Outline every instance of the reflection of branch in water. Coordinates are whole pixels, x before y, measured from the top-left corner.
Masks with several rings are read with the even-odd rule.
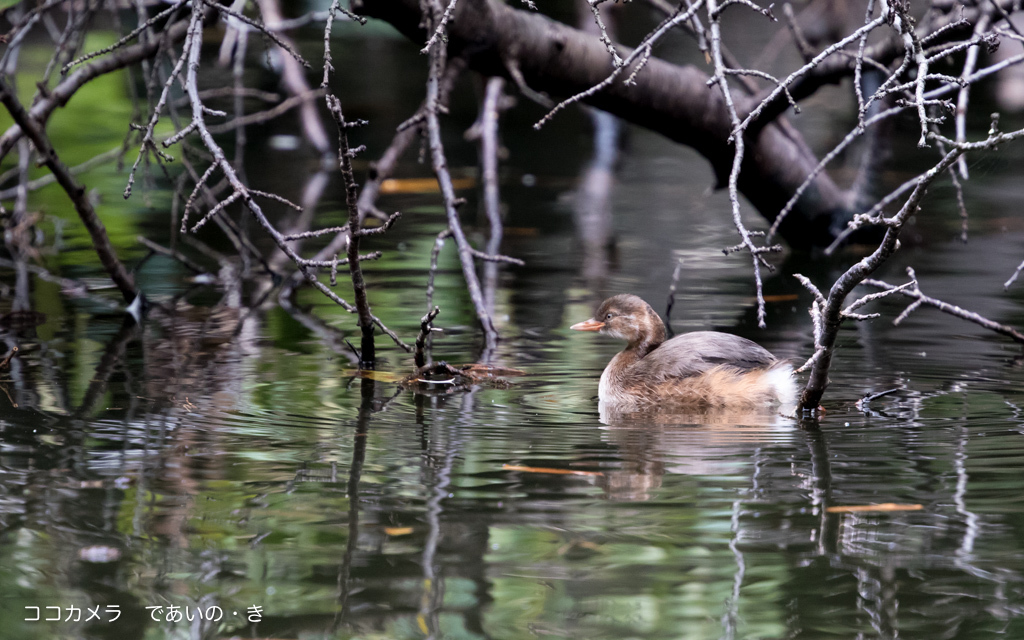
[[[991,612],[1005,615],[1007,604],[1007,583],[1011,581],[1019,582],[1020,576],[1014,576],[1012,572],[1000,571],[988,571],[973,564],[974,554],[974,545],[982,529],[981,517],[967,508],[966,500],[969,478],[967,470],[968,448],[970,432],[967,426],[966,404],[958,428],[957,446],[953,459],[953,464],[957,477],[957,481],[953,500],[956,512],[964,518],[964,531],[960,546],[956,551],[955,565],[966,573],[995,584],[993,591],[1002,610],[992,607]],[[1013,411],[1015,418],[1019,417],[1019,409],[1011,403],[1007,403]]]
[[[867,615],[872,628],[880,638],[897,638],[898,621],[897,612],[898,606],[895,570],[893,566],[870,567],[857,567],[854,573],[857,581],[857,608]]]
[[[488,80],[478,119],[466,134],[467,139],[479,139],[485,211],[489,224],[489,236],[485,251],[487,255],[497,255],[501,246],[503,227],[499,187],[499,155],[498,128],[500,112],[512,106],[512,101],[503,95],[504,79],[499,77],[493,77]],[[486,261],[483,266],[484,276],[482,281],[485,307],[493,318],[498,275],[498,261]],[[481,362],[489,362],[492,349],[488,349],[480,359]]]
[[[838,532],[841,515],[828,512],[827,508],[832,501],[832,477],[828,446],[824,434],[814,421],[804,421],[802,428],[810,457],[812,477],[811,482],[811,504],[817,511],[821,520],[818,537],[818,553],[824,555],[837,553],[838,545]]]
[[[744,555],[738,546],[742,536],[740,518],[742,511],[742,500],[733,501],[730,525],[731,537],[729,543],[729,548],[735,559],[736,569],[734,575],[732,592],[725,604],[726,609],[722,617],[723,631],[723,638],[735,638],[739,617],[739,604],[742,587],[746,572],[746,564]],[[759,446],[754,452],[753,464],[754,468],[751,480],[751,495],[758,499],[762,490],[759,485],[764,464],[763,449]]]
[[[15,269],[20,269],[19,264],[23,266],[25,270],[31,273],[41,280],[59,285],[62,290],[62,294],[72,297],[87,297],[93,303],[100,305],[110,310],[119,310],[120,306],[108,297],[90,293],[95,290],[109,287],[90,287],[84,282],[55,275],[42,267],[22,261],[15,261],[0,257],[0,267]]]
[[[831,567],[846,572],[857,580],[856,605],[879,637],[895,637],[898,626],[899,603],[898,598],[901,578],[888,555],[879,556],[870,550],[871,535],[875,528],[868,514],[827,512],[826,508],[832,501],[832,479],[829,452],[824,434],[809,421],[810,428],[804,429],[812,466],[812,501],[821,519],[817,555],[825,557]],[[993,612],[1007,606],[1008,583],[1020,581],[1020,575],[1012,571],[990,570],[975,564],[974,546],[983,530],[979,516],[967,509],[966,499],[969,481],[967,470],[967,449],[969,432],[964,421],[951,459],[956,475],[956,486],[952,499],[957,513],[962,516],[963,531],[959,546],[951,560],[953,567],[992,586],[995,602],[987,605]],[[919,416],[923,405],[916,398],[910,415]],[[938,568],[949,568],[946,560],[938,560]],[[957,622],[951,617],[948,628],[953,628]],[[958,620],[960,613],[952,613]]]
[[[683,259],[679,258],[676,263],[671,280],[669,290],[666,306],[665,317],[665,327],[669,338],[674,337],[675,333],[672,328],[671,321],[671,316],[674,305],[678,281],[680,276],[683,263]]]
[[[2,391],[8,400],[12,408],[19,409],[19,404],[11,395],[7,388],[6,383],[0,383],[0,391]]]
[[[441,468],[435,476],[436,483],[426,504],[427,537],[425,542],[421,561],[423,574],[425,591],[421,600],[420,613],[421,619],[425,621],[432,637],[439,633],[439,614],[443,600],[444,588],[444,578],[438,576],[434,566],[436,553],[441,537],[441,517],[443,510],[441,502],[447,495],[447,490],[451,480],[451,473],[456,453],[455,448],[447,447]]]
[[[736,569],[734,576],[732,592],[725,604],[725,612],[722,617],[723,631],[723,637],[730,640],[736,637],[740,592],[746,571],[746,566],[744,556],[738,545],[740,533],[739,518],[741,511],[741,500],[734,500],[732,508],[731,525],[730,529],[732,533],[729,544],[729,549],[733,554],[736,564]]]
[[[359,510],[360,506],[359,485],[366,452],[366,443],[370,418],[374,412],[373,406],[375,383],[372,379],[362,378],[360,382],[361,399],[354,437],[352,459],[347,486],[347,494],[349,502],[348,519],[348,537],[342,563],[338,577],[338,596],[340,607],[331,631],[337,630],[345,621],[349,612],[348,601],[351,589],[350,585],[352,560],[358,546],[359,528]]]
[[[438,438],[436,432],[434,442],[423,441],[424,453],[422,459],[423,484],[429,491],[425,506],[427,533],[421,558],[424,589],[419,610],[419,619],[427,625],[428,637],[440,637],[439,615],[443,602],[445,584],[443,576],[439,576],[435,566],[435,558],[441,539],[441,522],[443,511],[442,501],[447,497],[455,461],[462,449],[457,423],[449,423],[445,438]],[[438,456],[431,452],[439,449],[444,452],[442,456]],[[425,436],[427,427],[421,423],[421,427]]]
[[[614,187],[614,168],[618,158],[618,143],[622,125],[616,117],[597,109],[588,109],[594,128],[594,144],[593,155],[581,178],[573,209],[577,233],[584,252],[582,270],[583,275],[592,288],[600,288],[607,276],[610,260],[610,253],[613,242],[612,219],[612,198]]]
[[[92,413],[95,405],[106,393],[110,377],[115,369],[124,359],[127,346],[138,334],[139,326],[132,317],[126,315],[119,331],[107,344],[101,359],[79,406],[74,413],[78,417],[85,417]]]
[[[966,422],[962,422],[958,428],[959,434],[956,451],[953,459],[957,480],[953,500],[956,510],[964,519],[965,531],[959,548],[956,553],[959,562],[967,559],[973,554],[974,543],[980,531],[980,520],[978,515],[968,510],[966,504],[966,496],[969,475],[966,468],[969,433]]]
[[[141,244],[148,248],[150,252],[137,263],[133,268],[133,272],[137,272],[141,267],[152,255],[157,254],[162,255],[171,259],[175,260],[194,273],[198,275],[207,274],[208,270],[191,259],[176,249],[164,247],[140,235],[135,239]]]
[[[295,306],[289,298],[283,295],[279,299],[280,306],[291,315],[291,317],[317,336],[321,341],[336,354],[347,359],[351,364],[358,364],[358,359],[345,342],[345,334],[314,315],[307,313]]]

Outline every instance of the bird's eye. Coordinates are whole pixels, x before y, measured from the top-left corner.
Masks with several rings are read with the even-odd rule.
[[[609,312],[609,313],[606,314],[605,319],[608,320],[612,319],[613,315],[613,314]]]

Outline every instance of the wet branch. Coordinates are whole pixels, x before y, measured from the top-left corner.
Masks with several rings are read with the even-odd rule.
[[[348,264],[354,292],[361,333],[360,352],[360,365],[367,368],[373,368],[375,361],[374,330],[373,318],[367,297],[365,284],[360,263],[359,249],[361,234],[360,216],[357,204],[358,186],[355,180],[351,161],[357,152],[349,146],[347,128],[366,124],[362,121],[350,123],[345,120],[339,99],[330,93],[326,97],[328,107],[338,127],[339,148],[338,155],[340,169],[345,187],[345,202],[348,213],[348,239],[347,246]]]
[[[420,321],[421,328],[416,340],[414,350],[414,360],[416,368],[420,369],[426,366],[429,358],[426,347],[428,342],[428,338],[435,329],[432,325],[433,321],[440,312],[439,307],[435,306],[432,310],[423,316]]]

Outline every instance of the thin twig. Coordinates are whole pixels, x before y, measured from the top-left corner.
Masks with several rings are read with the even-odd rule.
[[[448,221],[448,227],[456,241],[464,279],[478,319],[485,335],[485,348],[492,349],[496,346],[498,335],[490,315],[487,310],[475,268],[471,246],[463,231],[456,207],[457,199],[445,155],[438,115],[439,87],[443,71],[445,50],[440,47],[433,47],[430,52],[430,67],[427,84],[426,117],[429,149],[433,168],[441,190]]]
[[[684,12],[680,13],[680,9],[665,19],[629,54],[616,65],[611,73],[603,80],[595,85],[560,102],[551,108],[539,121],[534,124],[534,128],[539,130],[560,111],[569,106],[596,94],[613,83],[616,78],[626,69],[639,60],[637,70],[643,66],[643,58],[650,56],[650,48],[677,25],[684,23],[693,17],[699,9],[705,5],[705,0],[698,0]],[[516,80],[518,86],[520,81]]]
[[[425,45],[420,51],[421,54],[427,54],[435,43],[439,41],[445,40],[445,27],[450,18],[458,0],[450,0],[437,23],[431,36],[428,40]]]
[[[92,59],[112,52],[122,47],[136,38],[139,34],[155,25],[155,23],[172,14],[185,4],[189,0],[178,0],[165,10],[151,17],[131,32],[113,44],[109,46],[82,56],[64,65],[61,69],[61,74],[65,76],[71,68]]]
[[[173,259],[177,261],[190,270],[197,274],[205,274],[210,271],[192,260],[187,256],[176,250],[164,247],[140,235],[135,239],[139,242],[154,252]]]
[[[347,130],[352,124],[345,121],[340,101],[337,97],[329,93],[326,97],[328,108],[337,125],[339,145],[338,150],[339,166],[345,188],[345,203],[348,214],[349,241],[347,245],[348,263],[355,299],[361,333],[360,350],[360,366],[373,369],[376,360],[374,338],[374,325],[362,270],[359,263],[360,223],[357,203],[358,187],[355,180],[352,165],[352,159],[355,155],[349,144]]]
[[[721,91],[725,101],[733,131],[734,155],[728,181],[728,189],[734,225],[742,239],[742,245],[750,251],[753,267],[756,292],[758,326],[762,328],[766,326],[766,314],[762,280],[760,271],[763,260],[742,220],[739,198],[738,180],[745,153],[745,138],[742,131],[744,125],[740,122],[725,72],[725,66],[722,54],[722,42],[719,7],[716,0],[706,0],[710,23],[711,36],[710,40],[714,70],[713,80]]]
[[[1019,343],[1024,344],[1024,334],[1010,326],[993,321],[978,314],[958,306],[925,295],[918,286],[912,269],[908,269],[909,276],[914,279],[910,284],[897,287],[881,280],[868,279],[864,280],[864,284],[884,289],[886,293],[897,292],[904,296],[915,300],[915,308],[921,304],[927,305],[938,309],[943,312],[974,323],[985,328],[1010,338]],[[901,314],[899,321],[906,317]]]

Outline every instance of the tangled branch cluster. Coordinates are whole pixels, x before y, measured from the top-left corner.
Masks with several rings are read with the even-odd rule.
[[[815,352],[802,368],[812,371],[800,406],[814,411],[827,384],[827,374],[840,323],[845,319],[865,320],[878,314],[858,314],[855,310],[884,296],[900,293],[949,312],[955,307],[921,294],[915,279],[901,287],[870,281],[883,292],[865,295],[844,308],[844,299],[898,248],[898,234],[910,216],[918,212],[926,189],[942,175],[948,175],[955,188],[966,240],[967,211],[964,204],[963,181],[969,179],[965,153],[991,149],[1022,137],[1024,130],[999,132],[997,116],[984,140],[968,141],[966,122],[971,90],[979,81],[1024,60],[1021,53],[979,69],[980,51],[992,51],[1003,42],[1024,42],[1011,17],[1021,3],[988,0],[967,5],[934,0],[917,19],[911,16],[909,4],[898,0],[868,0],[862,25],[816,52],[807,41],[789,4],[784,5],[787,26],[805,62],[781,80],[761,70],[741,67],[727,49],[722,32],[727,8],[736,5],[752,10],[775,22],[771,5],[764,7],[745,0],[684,0],[624,58],[608,41],[613,70],[605,81],[556,105],[539,123],[539,127],[566,106],[601,91],[630,69],[626,82],[632,82],[650,57],[653,46],[672,27],[685,24],[714,68],[708,83],[720,88],[728,111],[733,158],[727,184],[733,219],[741,243],[724,251],[747,251],[751,257],[757,293],[758,325],[765,327],[765,303],[762,291],[761,267],[771,268],[762,255],[782,248],[771,242],[789,213],[818,175],[857,140],[908,111],[915,115],[920,131],[918,147],[934,147],[938,154],[934,165],[859,211],[826,251],[832,253],[856,230],[868,225],[884,228],[885,236],[877,249],[845,272],[824,296],[806,276],[796,276],[813,294],[812,312]],[[798,101],[825,83],[835,81],[852,73],[857,110],[857,125],[821,159],[777,215],[760,245],[744,223],[738,181],[746,159],[747,145],[767,123],[781,117],[787,106],[799,113]],[[754,78],[768,81],[769,87],[760,90],[753,82],[742,82],[740,89],[753,96],[741,110],[731,80]],[[868,180],[861,177],[847,196],[853,207],[866,201]],[[961,309],[959,315],[1015,338],[1014,331]],[[933,70],[950,67],[956,59],[960,70],[956,75]],[[865,75],[874,75],[874,89],[867,93]],[[887,208],[901,202],[895,215],[886,215]],[[1024,268],[1023,262],[1006,285]],[[942,133],[952,123],[952,134]]]
[[[332,26],[337,16],[366,23],[335,0],[328,11],[296,21],[284,21],[277,0],[237,1],[229,5],[200,0],[180,0],[157,10],[141,0],[136,3],[138,25],[112,45],[83,55],[80,51],[89,18],[99,9],[90,5],[83,9],[52,0],[16,16],[0,66],[10,75],[15,70],[18,48],[29,32],[42,23],[55,23],[50,11],[67,11],[68,17],[55,53],[39,86],[44,88],[57,68],[62,76],[53,88],[40,90],[29,109],[22,107],[12,87],[2,80],[0,95],[17,123],[0,138],[0,159],[26,136],[71,197],[109,273],[129,302],[144,300],[133,279],[116,256],[98,216],[73,176],[96,162],[69,169],[61,163],[44,130],[49,116],[93,77],[142,62],[147,87],[145,123],[131,125],[124,147],[95,161],[123,155],[131,138],[140,147],[127,179],[123,197],[131,198],[137,175],[149,176],[155,167],[171,178],[169,148],[182,144],[181,163],[185,171],[178,180],[179,190],[191,187],[179,211],[181,239],[203,253],[216,257],[225,268],[230,261],[194,237],[206,224],[215,224],[234,246],[245,265],[255,264],[271,274],[290,262],[296,273],[283,281],[282,297],[290,297],[298,284],[307,283],[347,311],[358,315],[362,336],[359,360],[363,366],[373,366],[375,329],[389,336],[402,350],[413,350],[372,313],[360,263],[379,258],[381,252],[359,253],[362,240],[387,232],[401,215],[381,213],[374,204],[380,183],[390,173],[398,156],[419,132],[425,135],[447,213],[447,224],[438,238],[455,238],[464,275],[490,350],[499,337],[492,321],[494,282],[485,296],[476,271],[476,262],[523,264],[518,260],[497,254],[502,234],[497,194],[497,115],[503,106],[501,84],[492,85],[484,106],[480,139],[493,168],[484,175],[491,232],[486,252],[473,248],[462,229],[457,210],[462,201],[456,197],[441,142],[438,115],[447,112],[443,101],[461,67],[447,64],[443,42],[444,28],[454,6],[429,5],[433,34],[423,50],[431,59],[424,106],[402,126],[361,195],[351,161],[366,148],[349,145],[348,131],[367,122],[346,120],[340,99],[332,93],[329,82],[333,68],[330,46]],[[312,215],[302,215],[294,229],[279,229],[260,204],[272,200],[305,214],[304,207],[276,194],[255,188],[246,180],[240,152],[230,159],[215,134],[234,132],[237,150],[245,146],[245,125],[271,118],[299,106],[307,139],[330,158],[330,145],[314,104],[320,97],[337,125],[337,163],[345,188],[346,224],[316,229]],[[246,88],[241,80],[248,41],[253,33],[265,39],[283,56],[283,83],[293,96],[284,101]],[[225,91],[200,91],[202,70],[200,58],[206,28],[219,23],[224,27],[220,61],[233,69],[234,85]],[[303,71],[312,68],[284,32],[310,20],[324,20],[323,80],[317,90],[309,88]],[[239,207],[252,216],[277,247],[277,256],[264,257],[231,213]],[[248,96],[277,101],[279,105],[261,113],[245,114],[240,100]],[[335,291],[339,266],[348,268],[355,301],[351,302]],[[196,264],[176,249],[166,249],[146,239],[147,246],[194,269]],[[206,100],[226,95],[235,97],[236,114],[209,107]],[[302,254],[303,241],[329,236],[328,244],[309,258]],[[26,179],[16,194],[45,185],[46,180],[29,186]],[[171,120],[175,133],[161,134],[161,123]],[[24,198],[17,199],[16,214],[24,216]],[[381,220],[378,226],[366,227],[367,216]],[[23,164],[34,150],[22,145]],[[184,105],[172,99],[177,90],[184,95]]]
[[[373,314],[360,263],[379,257],[379,252],[360,253],[361,242],[388,230],[400,217],[377,209],[377,194],[405,149],[420,139],[440,187],[447,222],[437,235],[427,287],[427,310],[432,309],[433,275],[445,240],[453,238],[468,293],[485,337],[485,358],[498,342],[493,312],[497,264],[521,262],[498,253],[502,236],[497,177],[497,134],[506,78],[525,96],[549,107],[538,129],[571,104],[586,103],[631,110],[629,89],[638,92],[663,90],[667,78],[705,83],[686,92],[716,92],[722,112],[702,134],[703,153],[731,159],[717,167],[727,192],[738,243],[722,250],[748,254],[756,287],[758,323],[765,326],[762,269],[773,269],[765,254],[782,250],[775,240],[811,194],[840,197],[851,215],[825,252],[833,252],[858,229],[871,226],[885,234],[875,251],[851,267],[824,295],[807,280],[814,297],[815,352],[807,366],[811,372],[803,407],[815,408],[826,383],[831,352],[841,320],[871,317],[854,311],[878,297],[876,293],[845,306],[845,298],[897,249],[900,229],[918,210],[927,187],[945,175],[954,183],[966,238],[968,218],[962,191],[969,176],[964,156],[1016,140],[1022,131],[1001,132],[996,118],[984,139],[969,141],[966,123],[972,89],[979,81],[1024,60],[1023,53],[985,64],[981,54],[1005,43],[1024,43],[1011,18],[1021,8],[1017,0],[981,0],[964,5],[950,0],[932,0],[912,16],[909,4],[898,0],[865,0],[863,19],[818,42],[788,4],[781,8],[787,32],[804,61],[784,75],[742,64],[728,47],[730,21],[741,11],[754,11],[759,19],[776,22],[774,8],[746,0],[647,0],[666,17],[633,49],[622,47],[609,33],[605,0],[587,0],[608,71],[556,101],[551,90],[566,79],[564,68],[539,66],[549,43],[557,50],[574,37],[577,54],[590,52],[584,36],[563,30],[532,34],[528,44],[508,35],[542,23],[516,15],[529,13],[489,0],[383,0],[372,6],[356,2],[350,12],[335,0],[328,11],[293,21],[284,20],[276,0],[236,0],[231,6],[202,0],[179,0],[155,10],[140,0],[136,5],[138,25],[111,47],[82,55],[80,50],[93,7],[80,8],[52,0],[29,9],[19,7],[0,66],[7,73],[15,68],[18,48],[31,29],[49,24],[57,49],[30,107],[21,106],[10,85],[0,85],[0,96],[18,124],[0,135],[0,158],[18,147],[22,177],[31,153],[38,153],[71,197],[108,272],[129,302],[140,298],[131,277],[120,264],[74,173],[83,168],[66,168],[46,140],[45,125],[50,115],[93,77],[140,63],[147,87],[145,115],[129,134],[141,148],[124,187],[129,197],[138,171],[164,170],[173,159],[165,150],[182,144],[182,155],[180,230],[184,242],[209,255],[218,255],[193,235],[213,223],[233,244],[247,272],[252,264],[271,274],[290,264],[294,273],[283,281],[282,296],[287,299],[298,284],[307,283],[358,318],[362,334],[360,362],[372,364],[374,329],[389,335],[398,347],[412,349]],[[330,86],[332,25],[338,17],[362,21],[359,11],[408,25],[410,10],[418,15],[416,35],[429,62],[422,106],[402,124],[360,191],[351,160],[365,149],[349,145],[347,132],[366,123],[348,120]],[[306,138],[322,153],[335,158],[345,186],[346,224],[318,228],[308,203],[296,204],[248,184],[239,153],[229,159],[215,134],[234,132],[237,149],[244,146],[245,126],[292,108],[300,108]],[[472,245],[459,220],[460,205],[448,167],[440,126],[449,90],[467,66],[505,77],[489,77],[473,135],[481,145],[484,204],[491,230],[484,251]],[[817,160],[785,115],[824,85],[850,78],[857,121],[840,142]],[[872,196],[884,132],[896,119],[910,115],[919,131],[918,146],[936,151],[934,165],[880,198]],[[781,178],[773,195],[754,204],[773,222],[764,233],[748,229],[741,193],[752,198],[751,176],[771,176],[780,171],[760,146],[768,131],[800,158],[798,178]],[[243,86],[242,73],[248,37],[257,33],[282,55],[282,81],[291,97],[283,101]],[[235,98],[235,114],[209,107],[207,101],[224,93],[200,91],[200,54],[205,28],[218,22],[224,27],[219,61],[232,67],[234,82],[225,94]],[[680,75],[653,54],[666,35],[679,28],[692,35],[711,72]],[[312,89],[303,72],[311,67],[285,33],[289,27],[312,20],[325,20],[321,87]],[[824,179],[828,166],[862,139],[866,150],[859,175],[845,193]],[[230,212],[240,208],[252,216],[277,247],[274,256],[263,257]],[[269,200],[303,212],[292,228],[281,228],[261,208]],[[320,98],[338,127],[337,144],[330,143],[316,107]],[[242,97],[278,100],[277,106],[257,114],[243,113]],[[347,267],[355,296],[351,303],[336,292],[338,267]],[[15,191],[14,220],[25,216],[26,178]],[[303,253],[303,241],[330,236],[329,243],[310,257]],[[475,20],[496,29],[485,37],[458,31]],[[62,31],[48,13],[60,8],[68,14]],[[912,284],[886,289],[906,295],[918,289]],[[175,134],[162,135],[158,124],[171,121]],[[184,96],[184,109],[172,98],[177,86]],[[658,108],[646,103],[631,116]],[[382,224],[370,229],[365,223],[369,216]]]

